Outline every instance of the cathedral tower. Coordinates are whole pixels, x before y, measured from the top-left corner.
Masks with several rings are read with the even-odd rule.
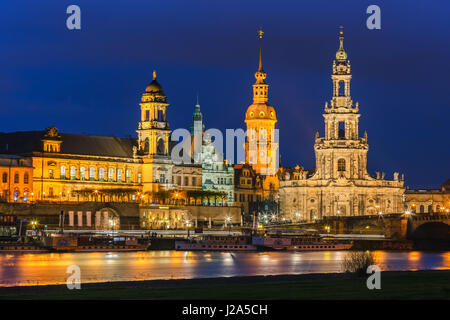
[[[325,137],[320,139],[317,132],[315,145],[316,159],[316,166],[317,170],[315,178],[320,179],[336,179],[342,177],[349,179],[365,179],[368,175],[366,169],[368,147],[366,134],[363,139],[359,137],[359,106],[357,101],[354,105],[350,95],[350,86],[351,74],[350,63],[347,57],[343,42],[343,32],[341,29],[339,39],[340,45],[336,55],[336,59],[333,63],[331,79],[333,84],[333,91],[330,103],[325,103],[324,117],[325,127]]]
[[[267,75],[264,71],[262,65],[262,39],[263,33],[261,29],[258,34],[260,43],[259,52],[259,66],[255,75],[256,81],[253,87],[253,104],[249,106],[246,113],[245,120],[247,127],[247,139],[245,145],[246,163],[250,164],[257,174],[266,175],[273,175],[277,173],[278,149],[278,144],[275,138],[275,125],[277,121],[275,110],[268,102],[268,85],[265,81]]]

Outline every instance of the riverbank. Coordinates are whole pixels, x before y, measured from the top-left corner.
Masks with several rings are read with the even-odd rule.
[[[137,299],[161,299],[166,300],[187,299],[191,300],[202,299],[231,299],[235,300],[264,299],[358,299],[366,300],[379,299],[450,299],[450,270],[435,270],[431,271],[407,271],[401,272],[391,271],[381,272],[381,290],[368,290],[366,286],[366,278],[359,278],[349,274],[336,273],[328,274],[318,274],[216,278],[163,280],[94,283],[82,284],[80,290],[68,290],[65,285],[18,287],[0,288],[0,299]]]

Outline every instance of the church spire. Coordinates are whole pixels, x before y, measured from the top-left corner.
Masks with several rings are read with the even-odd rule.
[[[264,72],[262,66],[262,39],[264,32],[260,29],[258,32],[259,37],[260,41],[259,59],[259,65],[258,72]]]
[[[259,55],[259,66],[257,71],[255,74],[256,81],[255,84],[265,84],[265,82],[266,76],[267,76],[262,67],[262,39],[264,32],[260,29],[258,32],[259,42],[260,40]]]
[[[343,28],[344,27],[340,26],[340,30],[339,35],[340,46],[337,52],[336,53],[336,59],[338,62],[339,63],[345,63],[347,59],[347,54],[344,48],[344,44],[343,43],[344,39],[343,32]]]

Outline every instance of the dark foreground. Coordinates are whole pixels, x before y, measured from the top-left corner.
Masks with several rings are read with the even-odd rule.
[[[434,271],[381,272],[381,290],[368,290],[366,286],[366,278],[360,278],[347,274],[321,274],[222,278],[174,280],[164,280],[81,284],[81,290],[68,290],[66,286],[43,286],[0,288],[0,299],[187,299],[191,300],[196,299],[302,299],[450,299],[450,270]]]

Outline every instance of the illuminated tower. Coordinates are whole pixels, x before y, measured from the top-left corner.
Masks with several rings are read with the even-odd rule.
[[[343,43],[343,32],[341,29],[339,38],[340,42],[340,46],[336,54],[336,59],[333,63],[331,79],[333,83],[333,94],[330,103],[325,103],[324,119],[325,125],[325,136],[320,139],[317,132],[315,145],[316,161],[316,169],[315,179],[336,179],[340,178],[353,179],[365,179],[368,175],[366,168],[368,147],[366,133],[363,138],[359,138],[359,105],[357,101],[354,105],[350,93],[351,68]]]
[[[172,180],[172,170],[173,164],[170,157],[169,150],[170,129],[167,119],[167,106],[168,108],[167,98],[161,86],[156,79],[156,73],[154,70],[152,82],[146,88],[141,100],[140,106],[141,110],[141,120],[137,131],[138,135],[138,146],[137,155],[143,159],[142,181],[144,192],[149,191],[157,191],[161,185],[166,189],[170,189]]]
[[[148,155],[168,155],[169,151],[169,138],[170,132],[166,114],[169,104],[161,86],[156,79],[156,73],[154,70],[153,75],[153,81],[147,86],[142,98],[140,105],[141,109],[141,120],[139,124],[138,134],[139,150],[141,154]]]
[[[277,172],[278,148],[278,143],[275,137],[275,125],[277,121],[274,108],[268,102],[268,85],[265,81],[267,76],[262,67],[262,39],[263,33],[261,29],[258,34],[260,43],[259,54],[259,66],[255,75],[256,81],[253,87],[253,104],[248,107],[246,114],[245,120],[247,127],[247,139],[245,143],[246,163],[250,164],[257,174],[266,175],[273,175]]]
[[[203,118],[202,114],[200,110],[200,104],[199,106],[198,95],[197,97],[197,102],[195,106],[195,110],[193,114],[193,123],[190,128],[191,134],[192,139],[191,148],[192,157],[195,163],[201,163],[202,144],[204,127],[203,122]]]

